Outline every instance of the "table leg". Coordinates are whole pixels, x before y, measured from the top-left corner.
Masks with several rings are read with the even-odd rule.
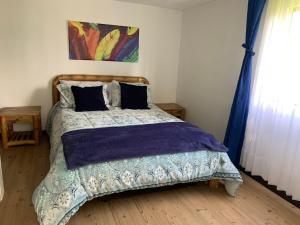
[[[2,135],[2,140],[3,148],[6,149],[8,148],[8,130],[6,118],[3,115],[1,118],[1,125],[2,131],[1,129]]]
[[[41,128],[41,121],[40,116],[35,116],[34,119],[33,123],[34,125],[34,135],[35,145],[39,145],[40,144]]]

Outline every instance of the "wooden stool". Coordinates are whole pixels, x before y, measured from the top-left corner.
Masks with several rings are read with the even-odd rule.
[[[1,124],[2,136],[2,140],[3,148],[6,149],[10,146],[29,144],[39,145],[40,141],[41,127],[41,106],[28,106],[26,107],[9,107],[0,109]],[[33,131],[13,131],[13,123],[30,123],[33,127]]]

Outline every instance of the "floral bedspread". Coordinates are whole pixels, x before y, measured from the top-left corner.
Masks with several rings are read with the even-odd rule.
[[[242,182],[242,179],[238,171],[231,162],[227,153],[206,151],[200,151],[184,153],[143,157],[109,162],[90,165],[73,170],[67,170],[63,152],[63,147],[61,141],[61,135],[66,132],[78,129],[115,126],[121,126],[167,122],[178,122],[180,120],[166,113],[155,106],[149,110],[121,110],[117,108],[108,111],[88,112],[79,113],[67,108],[62,109],[57,105],[50,114],[47,127],[50,138],[51,145],[50,158],[51,165],[50,170],[47,175],[34,192],[33,197],[33,202],[38,218],[40,225],[63,225],[67,223],[71,216],[75,214],[81,205],[93,198],[123,191],[156,187],[181,183],[209,180],[214,179],[223,179],[227,193],[233,197],[237,189]]]

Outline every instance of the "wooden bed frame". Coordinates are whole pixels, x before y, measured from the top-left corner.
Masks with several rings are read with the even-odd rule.
[[[144,77],[128,76],[124,76],[104,75],[99,75],[79,74],[62,74],[55,77],[52,83],[52,97],[53,105],[57,103],[59,101],[60,97],[59,91],[58,91],[56,87],[60,82],[60,80],[84,81],[95,81],[110,82],[114,80],[122,82],[136,83],[140,83],[149,84],[149,81]],[[217,179],[212,179],[214,180],[209,180],[208,183],[210,188],[217,188],[221,182]]]
[[[57,103],[59,101],[60,97],[59,92],[56,87],[60,82],[60,80],[84,81],[95,81],[110,82],[114,80],[122,82],[136,83],[140,83],[149,84],[149,82],[146,78],[142,77],[130,76],[124,76],[104,75],[98,75],[78,74],[63,74],[55,77],[52,83],[52,97],[53,105]]]

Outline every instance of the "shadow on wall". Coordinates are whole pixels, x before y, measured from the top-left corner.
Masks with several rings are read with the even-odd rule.
[[[45,122],[47,118],[49,111],[50,107],[52,107],[52,88],[51,90],[52,78],[51,81],[48,81],[48,84],[45,88],[45,86],[38,88],[35,89],[29,99],[30,99],[30,102],[28,102],[28,106],[29,105],[35,106],[33,105],[41,106],[41,113],[42,129],[46,128],[45,127]]]
[[[45,125],[46,124],[44,124],[48,115],[49,110],[52,105],[52,94],[51,96],[52,91],[51,86],[52,81],[53,80],[49,81],[47,87],[42,88],[38,88],[34,90],[29,98],[29,100],[24,104],[21,106],[41,106],[41,113],[42,129],[44,129]],[[16,123],[18,124],[14,124],[14,130],[19,131],[28,131],[33,129],[32,124],[22,123]]]

